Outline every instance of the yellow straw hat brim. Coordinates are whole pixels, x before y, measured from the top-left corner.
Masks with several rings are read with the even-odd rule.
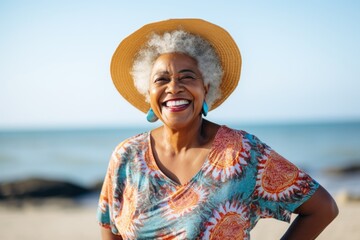
[[[160,34],[177,30],[182,30],[199,36],[208,41],[213,47],[217,53],[220,59],[224,74],[220,85],[221,97],[214,102],[210,110],[214,109],[223,103],[235,89],[240,79],[241,67],[241,55],[238,46],[228,32],[222,28],[209,22],[199,19],[171,19],[163,21],[151,23],[144,26],[125,38],[118,46],[112,58],[110,70],[113,82],[120,94],[131,104],[141,111],[145,113],[149,110],[150,104],[145,100],[145,96],[138,92],[135,86],[131,73],[134,60],[139,50],[143,48],[147,42],[150,35],[154,33]]]

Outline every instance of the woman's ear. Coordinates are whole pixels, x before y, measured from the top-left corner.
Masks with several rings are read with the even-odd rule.
[[[210,87],[209,84],[204,84],[205,96],[207,95],[209,88]]]

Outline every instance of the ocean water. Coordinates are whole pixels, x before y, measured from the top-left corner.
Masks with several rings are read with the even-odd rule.
[[[110,155],[115,146],[126,138],[148,130],[140,127],[134,128],[98,129],[78,130],[26,131],[0,131],[0,182],[5,182],[32,177],[43,177],[71,181],[86,186],[90,186],[104,178]],[[360,122],[350,123],[332,123],[273,125],[244,125],[234,124],[228,126],[246,131],[255,135],[279,153],[304,170],[317,180],[331,192],[348,191],[360,194],[360,174],[355,174],[343,176],[333,176],[325,173],[326,169],[355,165],[360,165]]]

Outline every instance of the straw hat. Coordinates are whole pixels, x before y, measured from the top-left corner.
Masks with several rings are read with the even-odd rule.
[[[241,65],[241,56],[238,48],[235,42],[227,31],[220,27],[209,22],[199,19],[171,19],[147,24],[130,35],[122,41],[116,50],[112,58],[111,65],[111,76],[114,84],[122,96],[130,103],[141,111],[145,113],[149,110],[150,104],[145,100],[145,96],[138,92],[134,84],[133,78],[130,73],[132,69],[134,58],[139,51],[147,42],[149,36],[153,33],[161,34],[165,32],[170,32],[179,29],[199,36],[208,41],[214,48],[220,59],[224,74],[220,86],[222,96],[213,103],[211,110],[216,108],[226,100],[236,87],[240,79]]]

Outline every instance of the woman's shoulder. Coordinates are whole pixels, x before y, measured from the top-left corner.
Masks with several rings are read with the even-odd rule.
[[[270,149],[270,147],[265,143],[261,141],[258,137],[253,134],[248,132],[245,130],[232,128],[225,125],[221,125],[218,132],[216,137],[217,141],[225,142],[230,143],[241,142],[243,147],[251,148],[252,150],[261,151],[265,149]]]
[[[115,152],[123,151],[127,149],[140,148],[142,148],[146,146],[148,141],[149,132],[144,132],[139,134],[138,134],[128,138],[119,143],[115,148]]]
[[[148,147],[148,137],[149,133],[145,132],[128,138],[119,143],[115,148],[112,153],[110,159],[110,164],[112,168],[117,169],[124,165],[125,164],[129,163],[129,160],[131,160],[140,153],[145,153]]]
[[[227,138],[235,140],[241,139],[245,139],[251,141],[260,141],[256,136],[244,130],[240,129],[233,128],[226,125],[221,125],[220,129],[219,127],[218,135],[219,135],[224,138]]]

